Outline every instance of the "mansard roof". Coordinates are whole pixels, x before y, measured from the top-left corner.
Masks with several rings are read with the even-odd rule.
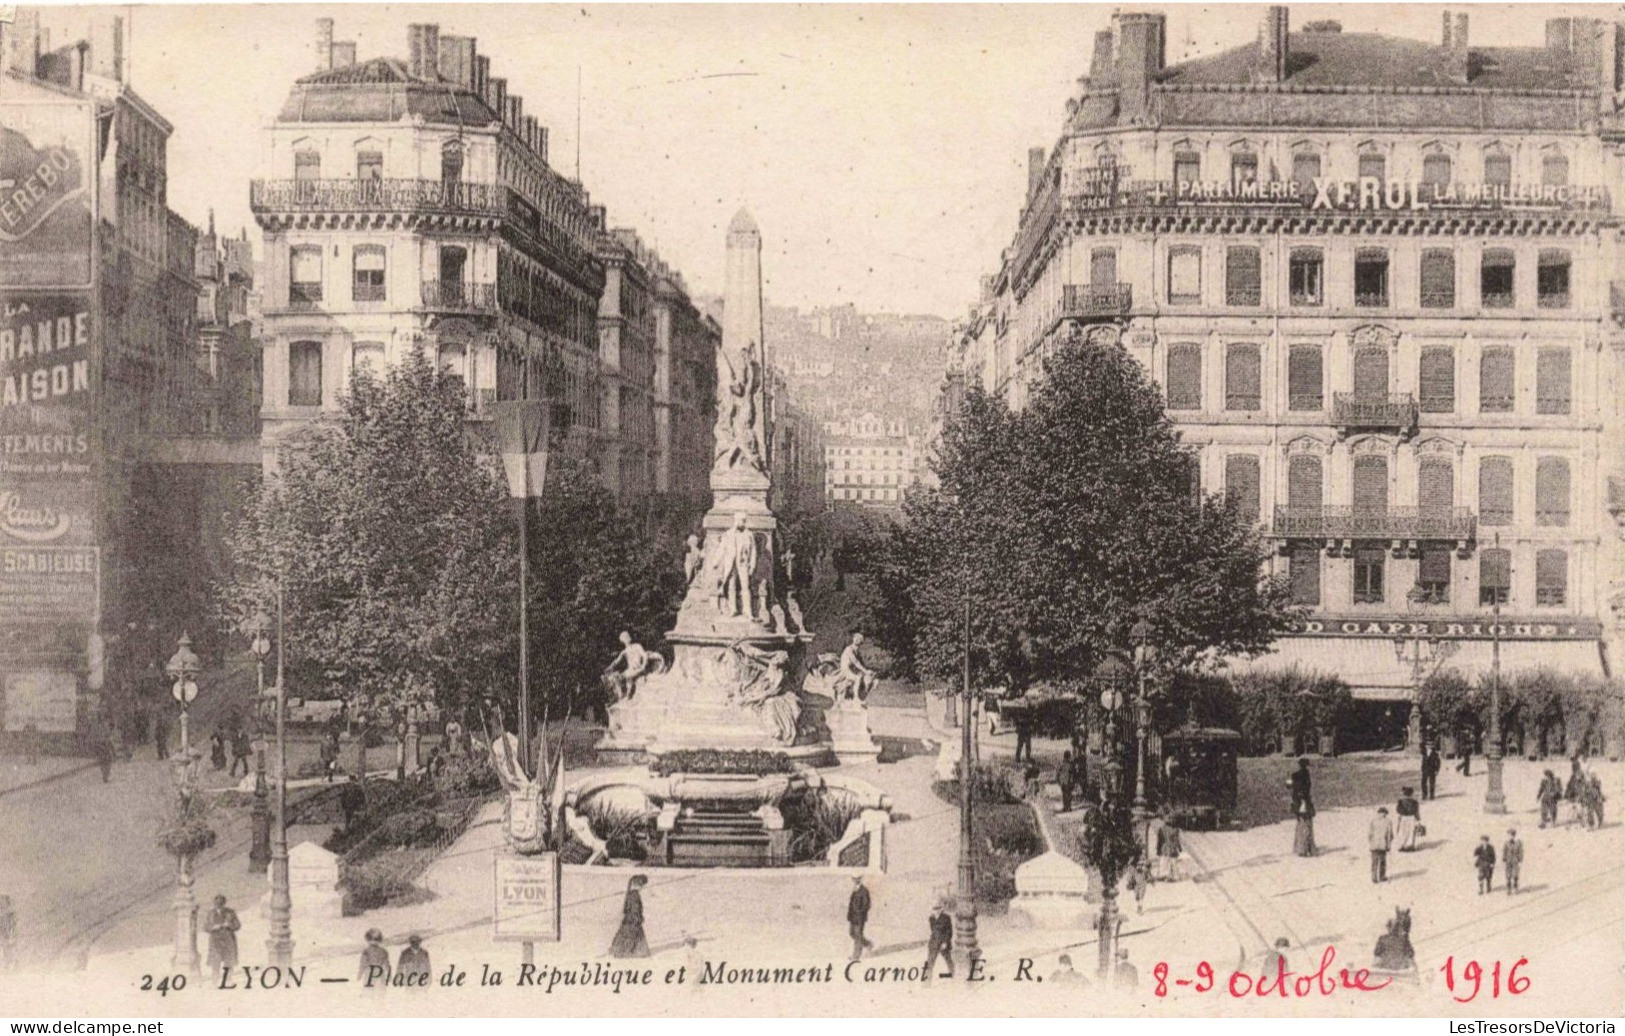
[[[411,116],[428,122],[457,125],[488,125],[501,121],[479,96],[462,85],[438,76],[432,79],[414,75],[403,61],[392,58],[376,58],[346,66],[318,72],[299,78],[278,116],[277,122],[393,122]]]

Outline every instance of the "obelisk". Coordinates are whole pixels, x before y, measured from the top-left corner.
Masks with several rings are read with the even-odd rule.
[[[714,505],[706,523],[708,529],[725,530],[736,512],[756,517],[769,515],[767,493],[771,482],[768,449],[767,403],[761,268],[762,237],[754,219],[743,207],[732,218],[726,236],[723,331],[718,367],[719,410],[716,453],[711,479]],[[751,523],[770,533],[773,523]],[[748,425],[749,441],[743,442],[744,425]]]

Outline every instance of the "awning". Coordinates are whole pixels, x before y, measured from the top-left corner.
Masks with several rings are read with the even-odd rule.
[[[1503,677],[1510,677],[1520,671],[1542,668],[1555,670],[1571,676],[1587,675],[1601,678],[1604,674],[1598,642],[1589,640],[1541,641],[1504,641],[1500,645],[1500,667]],[[1455,641],[1459,646],[1453,654],[1443,662],[1443,668],[1453,669],[1474,682],[1489,674],[1493,666],[1493,643],[1482,640]]]

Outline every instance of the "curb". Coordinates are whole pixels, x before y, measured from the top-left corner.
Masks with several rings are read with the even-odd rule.
[[[94,762],[88,762],[76,767],[64,770],[57,773],[5,789],[0,791],[0,798],[13,794],[31,790],[96,768],[98,764]]]

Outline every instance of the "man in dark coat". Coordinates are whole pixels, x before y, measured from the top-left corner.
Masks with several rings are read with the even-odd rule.
[[[1475,848],[1473,856],[1478,879],[1478,893],[1482,895],[1492,890],[1493,874],[1496,858],[1496,854],[1490,840],[1490,835],[1481,835],[1481,841]]]
[[[952,950],[953,927],[952,920],[943,903],[939,900],[935,905],[928,921],[928,954],[922,977],[923,981],[930,982],[935,974],[935,966],[940,955],[948,970],[941,977],[953,978],[954,974]]]
[[[863,952],[874,948],[874,944],[866,938],[864,931],[871,906],[871,897],[860,876],[856,877],[849,900],[847,918],[853,943],[852,961],[861,959]]]
[[[1021,708],[1016,710],[1012,710],[1016,732],[1016,744],[1014,760],[1018,762],[1022,761],[1025,753],[1026,760],[1032,761],[1033,720],[1026,708]]]
[[[213,908],[205,919],[204,930],[208,933],[209,945],[207,963],[212,972],[218,975],[223,971],[236,967],[238,962],[238,949],[236,933],[240,928],[240,921],[236,912],[227,906],[227,898],[223,895],[216,895]]]
[[[1549,825],[1556,827],[1558,819],[1558,807],[1563,795],[1562,781],[1557,778],[1551,769],[1546,769],[1537,796],[1540,812],[1539,827],[1545,828]]]
[[[404,984],[412,988],[428,988],[431,976],[431,966],[429,954],[422,946],[422,936],[413,933],[408,940],[408,946],[401,951],[397,963],[397,971]]]
[[[1056,777],[1062,797],[1062,812],[1070,812],[1072,808],[1072,800],[1074,781],[1074,765],[1072,751],[1063,751],[1063,758],[1058,768]]]
[[[246,777],[251,771],[249,760],[252,753],[251,741],[246,729],[240,727],[232,734],[232,761],[228,774],[229,778],[238,776],[238,766],[240,762],[242,769],[242,775]]]
[[[1524,857],[1524,844],[1517,836],[1516,829],[1509,829],[1507,839],[1503,845],[1502,858],[1507,894],[1514,895],[1518,889],[1521,865]]]
[[[1442,766],[1442,762],[1435,744],[1429,744],[1423,755],[1421,769],[1421,787],[1423,800],[1433,800],[1436,796],[1436,788],[1437,776]]]
[[[383,935],[379,929],[374,928],[365,933],[366,945],[359,959],[357,980],[363,982],[367,988],[387,988],[392,972],[389,952],[383,945]]]

